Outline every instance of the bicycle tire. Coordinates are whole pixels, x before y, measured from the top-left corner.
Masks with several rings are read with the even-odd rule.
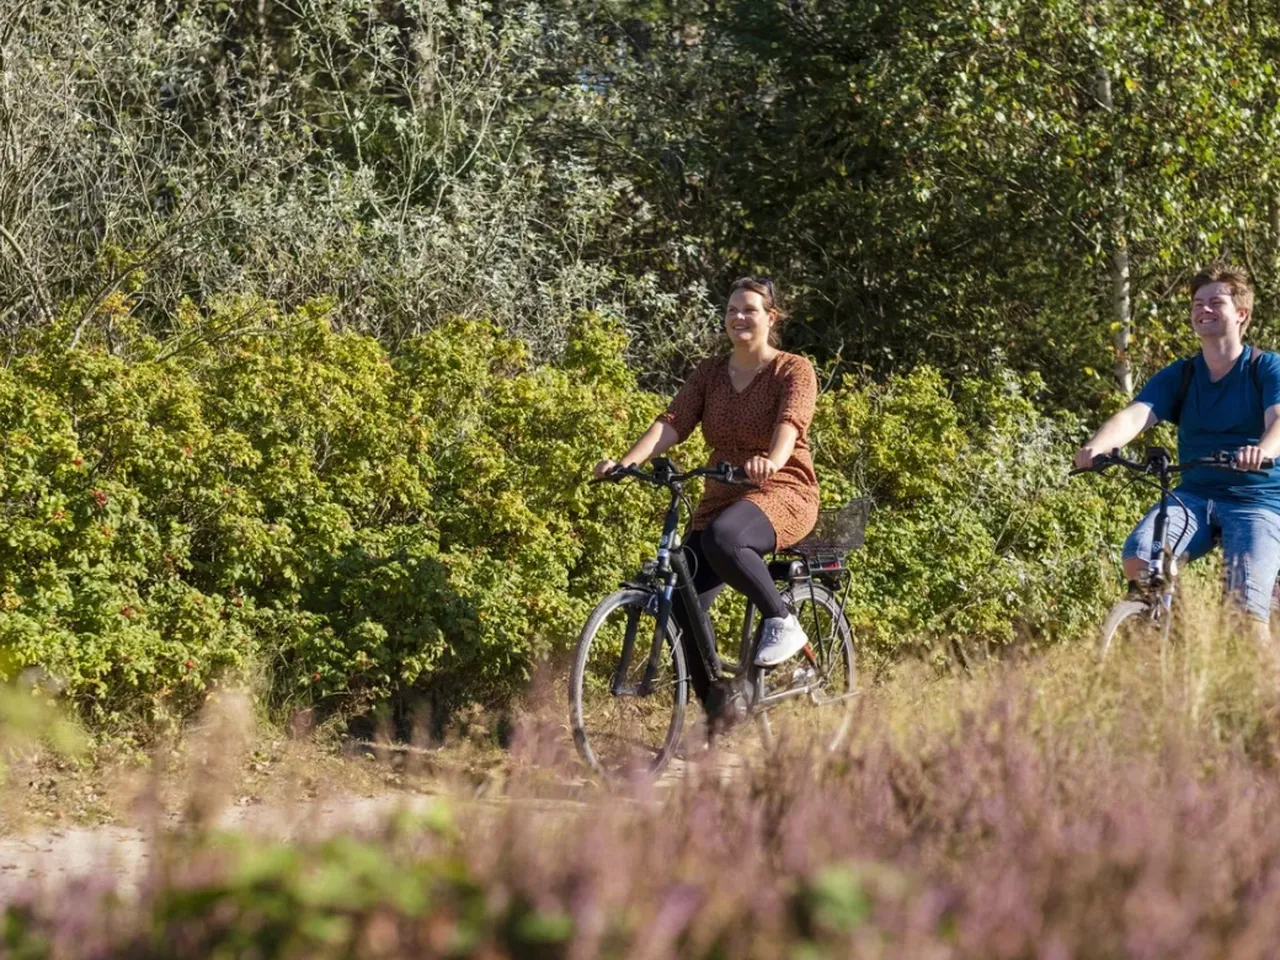
[[[817,697],[812,694],[772,707],[760,709],[757,713],[761,735],[767,749],[775,749],[780,740],[780,707],[793,703],[801,709],[784,711],[792,718],[802,721],[807,735],[813,729],[823,736],[825,752],[833,752],[843,745],[851,727],[857,688],[856,650],[851,629],[834,594],[825,586],[811,582],[792,586],[781,594],[787,609],[796,616],[810,638],[810,644],[821,664],[830,661],[830,682]],[[807,666],[807,659],[802,653],[763,674],[757,673],[757,692],[768,694],[768,678],[775,678],[781,683],[796,670]],[[821,610],[817,628],[825,635],[814,639],[813,606]],[[817,702],[825,694],[825,702]]]
[[[569,680],[572,734],[579,753],[592,770],[610,779],[656,775],[666,766],[678,745],[688,700],[689,680],[684,651],[674,624],[668,623],[657,689],[646,697],[613,695],[608,688],[621,652],[605,648],[618,640],[609,619],[620,611],[637,618],[635,649],[628,675],[637,680],[645,669],[657,620],[651,610],[654,594],[644,590],[626,589],[614,592],[602,600],[591,613],[579,637]],[[661,706],[670,688],[670,718],[659,744],[638,742],[647,724],[643,724],[668,708]],[[640,725],[634,736],[628,731],[629,723]],[[591,667],[593,649],[598,655]],[[601,632],[608,625],[608,637]]]
[[[1152,606],[1146,601],[1123,599],[1114,604],[1108,612],[1100,631],[1098,645],[1098,659],[1100,663],[1104,662],[1115,645],[1116,638],[1124,628],[1135,624],[1135,618],[1149,618]],[[1161,628],[1167,632],[1169,619],[1167,616]]]

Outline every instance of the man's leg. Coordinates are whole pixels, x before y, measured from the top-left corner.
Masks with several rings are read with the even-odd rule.
[[[1256,637],[1265,644],[1274,657],[1269,626],[1271,613],[1272,592],[1280,566],[1280,513],[1255,505],[1219,502],[1214,507],[1221,525],[1228,591],[1241,605],[1254,622]]]
[[[1177,501],[1170,497],[1165,534],[1165,544],[1174,551],[1180,562],[1190,562],[1204,555],[1211,549],[1213,540],[1208,515],[1208,500],[1191,494],[1179,493]],[[1158,505],[1151,508],[1125,541],[1122,551],[1124,574],[1130,582],[1143,580],[1148,570]]]

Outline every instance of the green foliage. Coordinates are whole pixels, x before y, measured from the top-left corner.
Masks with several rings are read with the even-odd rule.
[[[260,667],[267,671],[275,704],[319,701],[348,712],[418,689],[445,700],[505,697],[526,677],[532,660],[574,633],[596,598],[636,565],[647,528],[645,501],[587,486],[584,465],[640,431],[656,410],[621,364],[619,332],[593,317],[580,317],[563,367],[533,366],[523,346],[484,324],[459,322],[408,343],[393,361],[372,337],[331,330],[323,303],[280,317],[264,306],[258,335],[182,342],[181,350],[142,338],[131,345],[138,358],[128,363],[101,350],[38,349],[0,373],[0,501],[7,521],[0,563],[0,636],[6,673],[37,663],[58,676],[89,717],[101,725],[189,714],[219,674]]]
[[[175,862],[158,889],[148,893],[145,911],[117,945],[118,956],[158,957],[171,955],[176,946],[183,954],[218,956],[263,955],[300,958],[387,955],[391,945],[448,957],[501,956],[560,957],[575,928],[569,915],[542,909],[522,896],[493,897],[469,863],[448,851],[426,856],[407,856],[376,840],[342,836],[304,847],[262,843],[243,836],[210,834],[168,850]],[[21,904],[4,912],[0,941],[17,956],[43,956],[49,947],[39,918]],[[448,808],[439,807],[400,825],[387,840],[418,844],[422,833],[437,834],[450,820]]]
[[[488,318],[525,340],[540,361],[568,350],[573,311],[585,307],[622,319],[645,382],[670,386],[715,330],[707,323],[728,280],[746,272],[776,275],[797,319],[793,344],[883,377],[925,362],[951,376],[1038,371],[1055,406],[1092,410],[1113,385],[1108,368],[1129,362],[1139,376],[1189,348],[1182,284],[1193,266],[1222,253],[1247,263],[1261,286],[1259,336],[1280,290],[1280,168],[1271,147],[1280,131],[1280,76],[1274,68],[1280,22],[1274,11],[1238,2],[1031,0],[731,0],[542,0],[521,4],[324,0],[266,7],[251,0],[186,5],[169,13],[101,0],[21,4],[0,43],[11,86],[4,129],[27,148],[5,170],[14,187],[0,242],[0,342],[18,351],[25,331],[58,323],[58,304],[75,304],[61,324],[66,340],[127,338],[130,327],[167,335],[185,297],[197,303],[196,323],[208,322],[225,291],[260,291],[288,309],[328,296],[337,322],[395,345],[457,316]],[[1122,322],[1113,303],[1121,253],[1129,265],[1131,312]],[[108,309],[119,295],[137,295],[128,311]]]
[[[889,653],[919,641],[945,655],[949,644],[1007,643],[1024,637],[1043,642],[1082,631],[1099,612],[1115,574],[1098,560],[1108,547],[1114,552],[1138,513],[1132,498],[1114,501],[1114,490],[1089,481],[1067,481],[1066,472],[1075,425],[1071,417],[1048,418],[1029,399],[1041,385],[1008,375],[998,380],[964,380],[951,392],[936,371],[922,367],[910,375],[867,387],[849,381],[822,396],[813,429],[824,502],[833,506],[860,492],[874,499],[865,551],[855,556],[851,616],[865,641]]]
[[[1091,410],[1114,383],[1107,371],[1121,358],[1148,372],[1189,347],[1184,284],[1195,267],[1222,253],[1247,263],[1261,285],[1263,315],[1275,299],[1280,233],[1273,140],[1280,120],[1280,78],[1273,67],[1280,24],[1273,11],[1233,2],[1205,6],[1157,0],[1130,3],[937,0],[738,0],[724,4],[619,1],[590,5],[602,43],[583,44],[576,53],[602,84],[598,114],[580,124],[611,134],[591,139],[594,163],[625,175],[657,213],[630,227],[647,241],[619,254],[628,272],[653,271],[673,290],[698,281],[715,290],[740,273],[767,272],[782,279],[798,319],[796,336],[811,350],[889,374],[926,362],[952,376],[992,374],[1003,365],[1041,374],[1055,405]],[[1128,256],[1132,338],[1116,354],[1115,257]],[[552,150],[566,143],[555,127],[538,133]]]
[[[57,326],[0,374],[0,505],[6,521],[0,563],[0,666],[9,677],[34,664],[55,675],[86,718],[105,727],[168,722],[189,715],[227,672],[262,675],[273,708],[315,704],[342,716],[429,696],[438,714],[467,701],[504,702],[522,687],[537,659],[568,650],[594,602],[626,578],[653,547],[663,501],[645,488],[588,484],[590,464],[625,448],[661,407],[661,399],[640,389],[622,359],[626,341],[617,325],[585,313],[573,318],[562,364],[535,363],[525,344],[482,322],[460,320],[405,342],[393,357],[368,335],[333,329],[324,302],[282,316],[266,304],[228,303],[218,315],[178,317],[178,325],[202,332],[161,342],[139,335],[119,343],[128,361],[99,345],[63,350]],[[1135,505],[1109,506],[1095,485],[1064,482],[1072,421],[1051,421],[1032,404],[1035,380],[964,381],[951,393],[937,372],[923,368],[880,385],[849,381],[822,396],[814,428],[818,468],[828,506],[865,493],[876,501],[866,550],[855,558],[852,614],[868,647],[891,653],[920,642],[941,650],[951,641],[1007,643],[1022,635],[1046,639],[1079,631],[1096,612],[1109,582],[1098,548],[1118,543]],[[250,310],[260,317],[252,335],[236,331],[234,319]],[[684,463],[701,462],[703,447],[692,441],[675,454]]]

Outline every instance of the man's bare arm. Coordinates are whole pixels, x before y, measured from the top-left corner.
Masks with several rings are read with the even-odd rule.
[[[1236,464],[1240,469],[1253,470],[1259,469],[1264,458],[1274,459],[1280,456],[1280,404],[1269,407],[1264,414],[1265,430],[1257,445],[1243,447],[1236,451]]]
[[[1151,407],[1144,403],[1133,402],[1110,418],[1097,430],[1091,439],[1076,452],[1075,467],[1086,469],[1091,466],[1095,456],[1107,453],[1126,445],[1158,421]]]

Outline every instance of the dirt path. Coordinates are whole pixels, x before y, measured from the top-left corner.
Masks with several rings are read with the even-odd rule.
[[[313,839],[377,827],[396,813],[426,811],[434,804],[446,802],[454,809],[509,811],[514,806],[528,811],[530,816],[555,819],[573,815],[583,807],[580,802],[560,799],[464,798],[401,792],[379,796],[337,795],[321,801],[298,802],[286,808],[257,805],[228,807],[215,821],[219,828],[286,842],[304,837]],[[99,827],[69,827],[36,832],[25,836],[0,838],[0,903],[28,885],[57,887],[72,879],[107,869],[116,874],[127,892],[145,876],[153,843],[151,831],[140,827],[103,826]],[[175,817],[168,825],[179,826]]]
[[[348,832],[375,829],[394,814],[423,812],[441,801],[474,825],[476,815],[506,816],[516,809],[522,815],[547,819],[549,827],[579,813],[601,793],[590,787],[566,784],[558,796],[536,798],[506,795],[500,789],[481,795],[456,792],[418,793],[402,790],[376,794],[334,793],[322,799],[278,805],[251,803],[229,805],[214,818],[218,828],[286,842],[301,838],[316,839]],[[117,876],[125,893],[134,888],[146,874],[152,851],[152,829],[136,826],[109,826],[44,828],[21,836],[0,837],[0,903],[33,884],[39,887],[59,887],[72,879],[108,870]],[[692,766],[675,759],[654,787],[659,798],[680,783],[695,766],[701,773],[729,778],[742,768],[742,759],[727,753]],[[163,827],[178,830],[181,820],[170,815]]]

